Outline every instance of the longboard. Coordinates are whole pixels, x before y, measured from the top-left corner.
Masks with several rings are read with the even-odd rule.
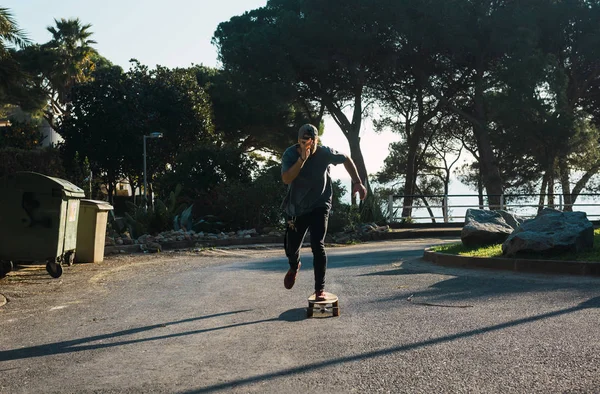
[[[308,299],[307,317],[312,317],[315,310],[322,312],[331,312],[333,316],[339,316],[340,312],[339,303],[338,297],[334,294],[325,292],[325,300],[315,300],[315,294],[312,294]]]

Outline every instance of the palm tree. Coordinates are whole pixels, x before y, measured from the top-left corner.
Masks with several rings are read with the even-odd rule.
[[[91,45],[97,42],[89,38],[94,34],[90,30],[91,24],[82,24],[78,18],[72,19],[63,19],[55,20],[55,26],[50,26],[46,29],[52,34],[52,40],[43,46],[53,54],[54,61],[51,75],[47,76],[52,88],[50,95],[52,103],[52,111],[49,115],[50,124],[53,124],[54,117],[68,114],[70,103],[70,93],[72,88],[76,83],[80,83],[90,79],[95,66],[93,59],[98,53]]]
[[[7,44],[11,44],[18,47],[23,47],[30,43],[30,42],[23,30],[19,29],[17,24],[9,10],[6,8],[0,7],[0,57],[5,57],[9,53]]]
[[[87,24],[83,25],[78,18],[66,20],[65,19],[55,20],[56,27],[50,26],[46,29],[53,35],[53,39],[47,45],[54,50],[58,56],[59,62],[57,72],[57,84],[63,99],[63,103],[70,90],[75,83],[83,82],[89,78],[94,68],[94,64],[91,57],[97,52],[91,45],[96,43],[96,41],[89,39],[93,33],[89,30],[92,24]]]
[[[0,104],[16,104],[24,100],[26,94],[24,88],[25,81],[27,77],[14,57],[15,52],[13,47],[23,47],[29,44],[30,42],[25,33],[19,28],[10,11],[6,8],[0,7]]]

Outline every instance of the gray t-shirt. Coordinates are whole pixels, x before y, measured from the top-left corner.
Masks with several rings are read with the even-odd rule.
[[[288,192],[281,206],[289,216],[300,216],[310,212],[317,208],[323,208],[330,209],[332,200],[332,184],[329,167],[330,163],[335,165],[344,163],[346,159],[345,155],[325,146],[318,146],[315,153],[311,155],[302,168],[297,176],[288,187]],[[298,144],[288,147],[282,157],[282,174],[291,168],[299,160]]]

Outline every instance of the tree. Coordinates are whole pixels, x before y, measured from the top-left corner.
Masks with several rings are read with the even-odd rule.
[[[16,119],[12,117],[10,119],[10,125],[0,128],[0,149],[5,148],[13,148],[27,150],[31,150],[41,146],[43,140],[43,136],[40,130],[41,120],[30,116],[24,119]]]
[[[277,81],[295,91],[302,98],[324,106],[348,140],[352,158],[356,164],[361,179],[368,186],[367,171],[360,146],[360,133],[365,110],[368,106],[368,87],[381,58],[382,43],[387,42],[388,26],[381,20],[387,20],[385,1],[369,2],[354,0],[347,2],[341,8],[337,3],[314,0],[270,0],[265,7],[245,13],[219,25],[213,37],[219,51],[219,57],[225,70],[249,76],[255,80],[271,82]]]
[[[464,80],[463,88],[451,100],[443,95],[435,85],[430,85],[430,92],[443,102],[449,110],[464,118],[471,124],[477,147],[481,178],[488,195],[490,208],[495,209],[500,208],[500,197],[503,193],[501,176],[497,154],[494,150],[489,125],[489,106],[486,101],[487,93],[497,90],[496,71],[502,61],[511,56],[516,47],[531,40],[531,36],[535,34],[535,11],[533,7],[519,2],[507,2],[499,0],[455,0],[440,2],[435,0],[435,13],[443,15],[437,28],[432,29],[431,34],[436,35],[439,48],[437,59],[437,68],[445,71],[443,75],[450,79],[447,86],[455,81]]]
[[[597,22],[600,17],[600,2],[596,0],[568,0],[553,4],[544,21],[542,48],[545,52],[550,54],[553,62],[549,64],[553,77],[550,81],[550,94],[552,101],[554,124],[560,138],[556,142],[554,152],[554,160],[548,160],[547,177],[549,184],[554,177],[554,166],[558,169],[565,205],[568,209],[572,209],[572,205],[588,180],[600,171],[600,163],[597,153],[598,147],[598,130],[590,124],[590,114],[584,110],[594,98],[593,86],[600,83],[600,55],[597,50],[600,45],[600,27]],[[582,171],[583,175],[576,184],[571,185],[571,169]],[[583,161],[577,158],[586,157]]]
[[[323,113],[323,107],[315,108],[312,103],[297,97],[295,93],[264,82],[258,83],[241,75],[228,71],[199,66],[197,70],[198,82],[210,96],[212,107],[215,132],[221,136],[225,143],[237,146],[247,152],[253,152],[257,150],[265,151],[279,155],[296,139],[298,129],[301,125],[309,122],[320,126]]]
[[[30,42],[23,30],[19,28],[17,23],[8,9],[0,6],[0,56],[4,57],[8,55],[8,45],[14,45],[12,46],[22,47],[30,43]]]
[[[404,197],[403,211],[401,216],[405,221],[412,217],[412,206],[419,204],[419,199],[427,207],[433,223],[435,222],[434,213],[429,207],[429,202],[442,203],[442,214],[444,218],[448,217],[449,212],[442,195],[448,195],[452,168],[460,158],[463,147],[459,144],[459,140],[451,135],[456,132],[455,118],[447,117],[437,117],[434,123],[425,128],[428,138],[418,144],[413,158],[407,141],[390,144],[389,155],[385,160],[383,169],[375,175],[377,182],[383,184],[395,183],[390,190],[391,194],[396,194],[393,190],[401,190]],[[414,160],[414,170],[413,193],[422,195],[417,199],[411,198],[411,205],[407,206],[406,189],[402,187],[398,188],[401,180],[409,176],[405,169],[410,167],[407,160]],[[406,214],[407,210],[411,214]],[[403,185],[407,184],[406,180]]]
[[[92,24],[85,24],[84,26],[78,18],[72,19],[66,19],[62,18],[59,20],[55,19],[55,26],[50,26],[46,29],[52,34],[52,39],[45,45],[49,50],[55,53],[54,71],[51,76],[51,83],[55,88],[58,102],[67,105],[70,101],[70,90],[77,83],[84,82],[90,78],[95,67],[91,57],[97,52],[90,46],[97,42],[90,39],[93,33],[89,30]]]
[[[194,69],[170,69],[162,67],[151,70],[135,60],[130,70],[124,73],[120,67],[100,68],[91,80],[75,85],[72,92],[72,110],[59,131],[65,139],[65,154],[71,159],[77,152],[82,157],[87,157],[94,173],[102,175],[109,186],[109,195],[111,199],[114,186],[121,177],[126,177],[134,190],[142,178],[142,164],[143,136],[155,132],[163,133],[163,139],[147,144],[148,163],[147,167],[148,179],[152,180],[155,174],[165,173],[168,165],[174,164],[178,155],[203,143],[219,143],[213,137],[208,95],[198,86]]]
[[[110,68],[110,62],[100,56],[92,46],[96,42],[90,39],[93,33],[89,30],[92,25],[81,23],[79,19],[55,19],[56,26],[50,26],[46,29],[52,34],[52,38],[49,42],[39,45],[31,45],[23,49],[17,54],[19,62],[31,77],[34,88],[45,95],[45,117],[52,128],[58,129],[65,115],[70,115],[71,91],[76,84],[88,81],[92,78],[97,63]]]
[[[132,147],[135,140],[134,134],[135,130],[131,126],[131,111],[134,107],[128,97],[135,98],[125,87],[125,76],[120,67],[114,67],[97,74],[95,80],[74,86],[72,94],[72,104],[70,116],[65,119],[59,130],[65,140],[63,148],[65,156],[69,162],[74,160],[75,156],[88,159],[93,173],[102,177],[104,182],[108,187],[109,201],[112,201],[115,185],[122,176],[125,158],[131,154]]]
[[[439,130],[437,118],[443,109],[446,102],[451,99],[463,82],[447,84],[448,80],[455,82],[443,75],[444,70],[435,66],[440,50],[434,36],[428,32],[442,21],[435,20],[440,16],[430,10],[431,4],[427,2],[393,2],[394,15],[398,15],[390,25],[394,44],[388,46],[387,60],[376,79],[374,87],[380,106],[386,111],[380,126],[386,125],[403,136],[407,148],[404,173],[404,193],[402,217],[412,217],[411,208],[417,185],[417,177],[420,170],[419,151],[423,152]],[[436,86],[438,92],[444,96],[445,101],[436,98],[429,90],[429,86]]]
[[[16,49],[25,47],[31,43],[22,29],[20,29],[8,9],[0,7],[0,105],[10,104],[19,105],[25,109],[39,109],[42,105],[41,92],[35,89],[32,85],[30,77],[21,65],[18,58]]]

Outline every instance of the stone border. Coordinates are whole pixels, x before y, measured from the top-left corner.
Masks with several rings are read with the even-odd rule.
[[[600,262],[563,261],[559,260],[543,260],[512,258],[488,258],[461,256],[435,252],[429,248],[424,251],[423,258],[426,260],[438,265],[465,268],[482,268],[504,270],[511,270],[519,272],[528,272],[577,275],[600,276]]]
[[[188,240],[167,242],[160,245],[162,250],[187,249],[209,247],[232,246],[239,246],[261,244],[276,244],[283,245],[283,236],[257,236],[259,237],[241,238],[235,238],[208,240]],[[375,232],[364,234],[360,240],[364,242],[399,239],[430,237],[460,236],[461,229],[412,229],[403,231]],[[140,244],[135,244],[131,245],[118,245],[105,247],[105,256],[114,254],[133,253],[143,252]]]
[[[238,245],[263,244],[283,244],[282,237],[276,236],[270,236],[266,237],[234,238],[209,240],[188,240],[167,242],[160,244],[162,250],[188,249],[193,248],[200,248],[226,246]],[[105,256],[113,254],[142,252],[141,244],[136,244],[132,245],[127,245],[105,246]]]

